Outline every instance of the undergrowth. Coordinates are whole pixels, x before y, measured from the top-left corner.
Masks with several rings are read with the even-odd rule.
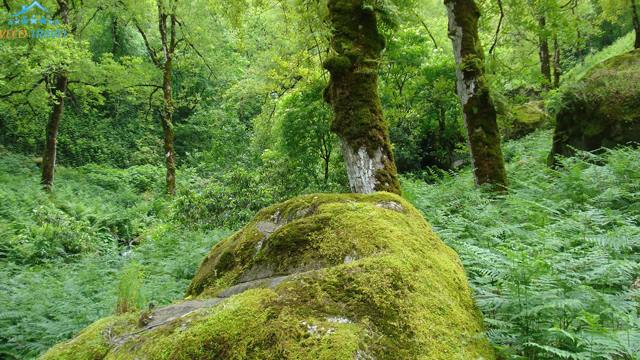
[[[60,167],[57,172],[57,183],[54,194],[50,196],[42,192],[38,183],[38,168],[29,157],[0,152],[0,359],[32,359],[55,344],[68,339],[97,319],[113,314],[120,304],[120,310],[166,304],[181,298],[199,263],[213,244],[229,232],[224,230],[183,229],[182,225],[171,221],[166,199],[161,195],[162,169],[148,166],[119,170],[93,165],[73,169]]]
[[[505,144],[505,150],[511,186],[508,195],[496,197],[475,189],[469,171],[455,177],[449,176],[433,186],[407,179],[403,182],[405,195],[422,211],[443,239],[459,253],[476,294],[476,300],[484,314],[489,336],[505,359],[640,359],[640,321],[638,316],[640,295],[640,190],[640,150],[628,148],[608,151],[600,156],[583,153],[578,157],[564,160],[564,169],[557,171],[549,170],[544,163],[550,147],[550,133],[540,132],[522,140]]]
[[[403,179],[403,192],[425,215],[443,239],[460,254],[486,321],[489,337],[504,359],[640,359],[640,321],[638,317],[640,293],[640,150],[628,148],[608,151],[599,156],[584,153],[564,161],[563,169],[555,171],[544,166],[552,135],[540,132],[504,145],[511,186],[507,195],[497,197],[476,189],[469,171],[445,177],[430,186],[419,180]],[[116,312],[118,301],[128,300],[127,307],[140,308],[163,305],[181,298],[200,261],[215,242],[230,233],[210,225],[226,222],[188,214],[176,216],[182,198],[172,202],[161,196],[161,168],[145,167],[116,170],[93,165],[74,169],[60,168],[55,196],[48,196],[39,191],[37,167],[27,157],[0,153],[0,351],[0,359],[32,359],[54,344],[68,339],[93,321]],[[215,209],[209,214],[242,214],[226,207],[222,213]]]

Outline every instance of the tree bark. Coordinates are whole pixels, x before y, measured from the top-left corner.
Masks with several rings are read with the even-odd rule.
[[[173,126],[173,116],[174,108],[172,92],[172,66],[176,43],[176,17],[174,13],[167,14],[160,0],[157,1],[159,16],[159,30],[161,38],[164,61],[162,65],[163,77],[163,100],[162,123],[164,138],[164,152],[166,167],[166,192],[170,195],[175,195],[176,187],[176,161],[174,147],[174,142],[175,136]],[[170,18],[170,34],[168,34],[167,23],[167,18]]]
[[[53,93],[52,108],[49,120],[47,126],[45,148],[42,163],[42,174],[41,183],[46,191],[51,191],[53,187],[56,163],[57,143],[57,136],[60,122],[63,116],[65,104],[65,99],[68,83],[68,77],[65,71],[56,75],[54,88],[52,89]]]
[[[330,73],[331,77],[325,92],[325,99],[332,107],[334,115],[330,129],[340,138],[351,189],[355,193],[371,193],[377,191],[385,191],[400,194],[400,189],[396,167],[389,138],[388,126],[383,117],[378,90],[378,70],[381,53],[385,47],[385,40],[378,31],[376,14],[372,9],[365,7],[363,0],[328,0],[329,20],[334,29],[331,44],[333,54],[325,61],[324,66]]]
[[[553,65],[553,88],[558,88],[560,83],[560,79],[562,72],[560,65],[560,56],[561,56],[557,35],[554,36],[553,44],[554,48]]]
[[[507,181],[505,168],[500,143],[500,138],[496,118],[496,110],[491,98],[489,89],[484,76],[484,54],[479,40],[478,29],[479,9],[473,0],[445,0],[445,4],[448,10],[449,28],[449,36],[452,41],[456,63],[457,91],[462,105],[475,179],[477,185],[489,184],[496,190],[501,191],[506,189]]]
[[[634,46],[635,50],[640,48],[640,19],[638,15],[636,0],[630,0],[631,2],[633,20],[632,18],[633,25],[635,32],[636,37],[635,38]]]
[[[112,42],[112,47],[111,52],[114,57],[117,57],[120,53],[121,44],[121,40],[119,30],[118,18],[116,16],[112,16],[111,22]]]
[[[52,107],[46,131],[45,149],[43,154],[41,183],[45,191],[52,191],[54,182],[57,150],[57,136],[60,123],[63,117],[65,105],[65,99],[69,80],[67,72],[64,69],[57,72],[54,77],[54,83],[51,89],[52,95]],[[66,0],[58,0],[59,15],[64,25],[69,24],[68,17],[68,5]]]
[[[541,72],[545,80],[544,88],[548,88],[551,83],[551,77],[550,54],[548,42],[548,37],[546,33],[546,19],[543,15],[538,18],[539,28],[539,52],[540,66]]]
[[[325,186],[328,182],[329,178],[329,168],[331,156],[332,149],[330,144],[331,140],[330,138],[326,138],[321,135],[321,156],[323,161],[324,181]]]

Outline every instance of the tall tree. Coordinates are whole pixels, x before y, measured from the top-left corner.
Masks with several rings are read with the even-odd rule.
[[[484,56],[478,33],[478,21],[480,14],[478,7],[473,0],[445,0],[445,4],[448,10],[449,28],[449,37],[451,38],[457,67],[456,71],[457,79],[457,92],[462,105],[464,118],[468,134],[468,138],[475,180],[478,185],[488,184],[493,185],[496,190],[504,189],[507,184],[506,172],[500,144],[500,138],[496,118],[496,110],[492,101],[488,85],[484,76]]]
[[[398,176],[389,138],[388,126],[384,119],[378,91],[378,70],[381,53],[385,47],[385,40],[378,30],[376,12],[362,0],[328,0],[329,20],[333,28],[331,43],[332,55],[324,62],[324,66],[330,73],[331,77],[325,92],[325,100],[331,105],[334,114],[331,129],[340,138],[351,189],[357,193],[370,193],[376,191],[400,192]]]
[[[546,15],[538,15],[538,32],[539,40],[538,44],[539,48],[538,50],[540,62],[540,69],[545,81],[544,87],[545,85],[546,89],[552,83],[551,76],[550,53],[548,41],[548,36],[546,26]]]
[[[64,113],[65,105],[65,98],[67,95],[69,80],[68,70],[64,68],[59,68],[50,76],[45,76],[45,80],[52,79],[48,81],[50,89],[51,96],[51,111],[46,130],[46,139],[42,163],[42,172],[41,183],[46,191],[51,191],[53,186],[55,172],[57,145],[57,139],[59,126]],[[58,8],[58,14],[64,26],[69,26],[69,8],[67,0],[57,0]]]
[[[173,62],[176,50],[177,42],[177,23],[176,8],[177,0],[168,1],[156,0],[157,12],[157,21],[162,54],[159,56],[150,43],[147,35],[145,31],[139,23],[135,22],[135,26],[141,35],[149,56],[154,65],[162,71],[163,108],[161,114],[161,122],[163,130],[164,140],[163,144],[166,169],[166,192],[170,195],[175,195],[176,187],[176,156],[174,148],[175,135],[173,122],[174,104],[172,89],[172,82]]]
[[[636,1],[637,0],[630,0],[631,5],[632,9],[632,19],[633,25],[635,32],[635,37],[634,48],[638,49],[639,47],[640,49],[640,18],[638,12]]]
[[[560,63],[560,58],[561,54],[557,35],[556,33],[553,40],[554,51],[553,60],[553,88],[558,88],[560,83],[560,78],[562,74],[562,71]]]

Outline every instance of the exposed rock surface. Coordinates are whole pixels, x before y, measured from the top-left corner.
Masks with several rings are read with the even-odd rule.
[[[494,359],[493,352],[484,334],[481,317],[473,302],[464,272],[455,252],[441,242],[415,208],[398,196],[386,193],[370,195],[312,195],[299,197],[263,210],[243,229],[216,245],[204,260],[190,286],[187,301],[151,311],[112,317],[98,321],[69,342],[55,346],[42,359],[331,359]]]
[[[640,48],[609,59],[595,66],[577,83],[564,90],[561,99],[561,106],[556,116],[556,126],[552,150],[548,160],[550,165],[555,164],[557,155],[569,156],[573,154],[573,148],[588,151],[593,151],[602,148],[608,148],[640,141],[640,82]]]

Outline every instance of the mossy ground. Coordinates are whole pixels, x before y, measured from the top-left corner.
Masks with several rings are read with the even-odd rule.
[[[243,229],[215,246],[203,262],[188,291],[189,298],[209,298],[217,296],[228,286],[263,277],[287,276],[284,281],[270,288],[254,288],[230,297],[214,307],[201,309],[152,329],[139,329],[130,315],[99,321],[69,343],[59,345],[44,355],[43,359],[401,359],[493,359],[493,352],[484,334],[481,317],[472,299],[465,274],[455,252],[441,242],[415,208],[399,197],[388,193],[370,195],[311,195],[299,197],[263,210]]]

